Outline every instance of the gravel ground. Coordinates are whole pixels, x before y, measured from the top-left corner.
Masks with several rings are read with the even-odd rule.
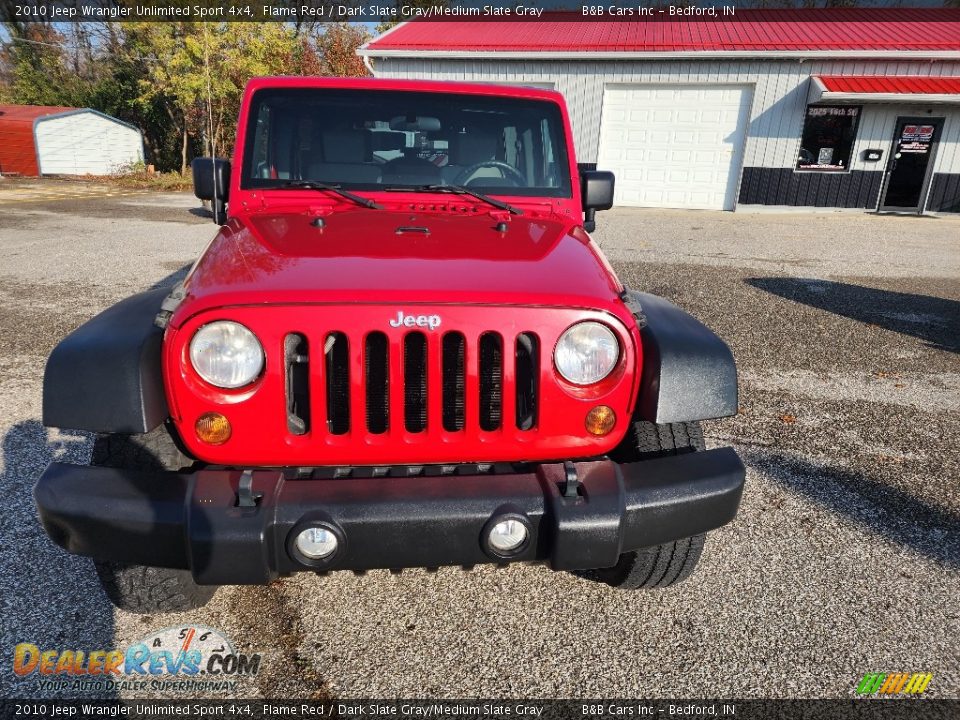
[[[87,434],[47,431],[39,425],[43,361],[57,340],[97,311],[136,290],[171,281],[191,262],[215,230],[186,195],[62,198],[15,204],[0,184],[0,438],[0,493],[7,505],[0,533],[0,602],[2,610],[0,693],[11,698],[78,694],[38,688],[35,678],[18,681],[10,671],[13,645],[30,641],[44,648],[121,649],[153,630],[186,622],[219,627],[243,649],[264,653],[261,674],[234,689],[235,696],[298,697],[424,696],[607,697],[852,697],[855,682],[867,671],[933,672],[927,695],[960,698],[960,458],[955,441],[960,402],[960,219],[883,217],[847,213],[761,214],[618,210],[600,215],[598,238],[626,283],[671,298],[719,332],[732,346],[741,371],[741,414],[706,426],[709,446],[734,445],[748,464],[747,486],[738,520],[711,535],[697,576],[674,589],[654,594],[620,593],[538,567],[366,575],[298,576],[264,588],[224,588],[206,609],[186,615],[134,616],[112,610],[99,589],[89,560],[68,555],[49,543],[36,521],[30,487],[51,458],[85,462],[91,449]]]

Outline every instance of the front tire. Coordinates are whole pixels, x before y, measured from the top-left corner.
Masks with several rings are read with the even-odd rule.
[[[215,594],[217,587],[196,585],[189,571],[95,560],[95,568],[102,587],[109,600],[119,609],[136,614],[146,614],[189,611],[203,607]]]
[[[94,560],[97,575],[108,599],[119,609],[138,614],[149,614],[161,612],[181,612],[200,608],[212,598],[217,587],[196,585],[189,570],[163,568],[108,561]],[[144,472],[175,471],[190,467],[194,462],[183,451],[166,425],[162,425],[148,433],[137,435],[107,434],[99,436],[95,442],[90,465],[127,469]]]
[[[660,589],[672,586],[688,578],[694,572],[704,547],[705,533],[694,536],[659,545],[621,554],[617,564],[610,568],[583,571],[580,576],[590,580],[603,583],[622,590]]]
[[[701,556],[706,535],[698,535],[621,554],[615,566],[583,571],[576,573],[581,577],[625,590],[648,589],[660,589],[672,586],[688,578],[694,571]],[[622,442],[609,456],[618,463],[629,463],[705,450],[703,434],[698,422],[657,424],[644,421],[635,421]]]

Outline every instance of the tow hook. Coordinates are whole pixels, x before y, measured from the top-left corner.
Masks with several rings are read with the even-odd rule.
[[[565,461],[563,465],[565,474],[565,480],[561,489],[562,497],[572,499],[578,497],[580,484],[576,468],[573,462],[569,461]]]
[[[263,493],[254,493],[252,487],[253,473],[251,469],[246,469],[241,474],[238,485],[237,502],[237,507],[246,508],[253,508],[257,506],[257,502],[263,497]]]

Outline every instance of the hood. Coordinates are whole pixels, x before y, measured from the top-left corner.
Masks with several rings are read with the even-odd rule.
[[[463,212],[437,213],[356,208],[322,216],[322,227],[315,226],[317,215],[303,212],[264,213],[231,220],[216,237],[186,280],[187,297],[180,309],[190,315],[212,307],[243,304],[325,302],[530,304],[598,308],[612,307],[622,289],[604,256],[581,228],[546,212],[529,211],[520,217],[468,207]],[[498,230],[498,223],[505,223],[506,231]]]

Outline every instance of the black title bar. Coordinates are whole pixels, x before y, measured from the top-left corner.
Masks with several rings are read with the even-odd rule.
[[[908,699],[812,700],[601,700],[481,700],[377,699],[312,701],[308,700],[214,699],[192,700],[0,700],[0,718],[79,718],[102,717],[127,718],[327,718],[566,718],[643,719],[684,720],[694,718],[732,718],[736,720],[823,720],[934,720],[959,717],[960,700]]]
[[[462,20],[637,22],[675,21],[680,20],[738,22],[764,21],[767,13],[783,9],[793,9],[799,22],[812,7],[802,0],[785,0],[773,3],[768,0],[677,0],[660,2],[648,0],[0,0],[0,21],[61,23],[119,21],[308,22],[369,22],[427,20]],[[960,21],[960,10],[942,10],[951,0],[858,0],[853,5],[817,13],[813,21],[882,21],[904,22],[903,14],[875,12],[881,8],[909,8],[919,10],[910,20],[943,19],[946,13],[956,13],[955,21]],[[813,4],[822,8],[830,0],[814,0]],[[863,9],[873,8],[866,17]]]

